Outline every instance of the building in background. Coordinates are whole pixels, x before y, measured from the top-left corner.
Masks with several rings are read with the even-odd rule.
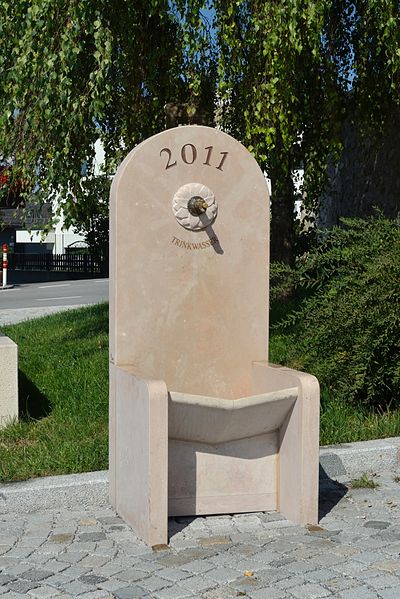
[[[9,185],[9,165],[3,163],[0,167],[0,188],[4,189],[0,196],[0,244],[6,243],[12,252],[19,253],[40,253],[63,254],[67,252],[69,247],[86,246],[83,236],[75,232],[73,228],[65,228],[62,214],[46,235],[43,230],[51,222],[52,212],[55,207],[48,203],[42,205],[34,204],[27,204],[21,207],[21,184]]]

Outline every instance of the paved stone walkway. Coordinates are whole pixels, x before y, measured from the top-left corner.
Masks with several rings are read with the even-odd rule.
[[[400,599],[400,483],[392,472],[375,477],[380,486],[376,489],[350,489],[331,481],[324,481],[321,486],[321,527],[304,527],[293,525],[277,514],[263,513],[241,515],[171,519],[170,524],[170,546],[151,550],[136,538],[130,529],[110,508],[94,507],[90,510],[50,510],[23,515],[11,513],[0,517],[0,595],[8,599],[18,598],[77,597],[88,599],[114,598],[119,599],[141,598],[178,599],[197,597],[208,599],[227,599],[237,597],[248,597],[252,599],[310,599],[328,597],[344,599]]]

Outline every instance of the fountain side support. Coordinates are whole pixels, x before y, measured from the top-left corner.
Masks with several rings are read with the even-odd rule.
[[[311,375],[268,364],[268,330],[269,198],[265,179],[253,157],[241,144],[221,131],[205,127],[187,126],[162,132],[137,146],[125,159],[114,178],[111,195],[110,238],[110,498],[117,511],[148,545],[166,544],[168,539],[167,516],[278,510],[293,521],[303,524],[318,522],[319,386]]]
[[[255,387],[260,391],[277,393],[281,389],[286,389],[292,386],[297,389],[297,397],[292,409],[279,431],[279,500],[276,508],[288,519],[300,524],[318,524],[319,451],[319,387],[318,380],[313,376],[306,373],[264,362],[257,362],[253,364],[254,371]]]

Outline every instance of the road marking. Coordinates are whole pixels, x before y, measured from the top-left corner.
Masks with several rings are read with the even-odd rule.
[[[54,300],[71,299],[75,299],[82,298],[82,296],[65,296],[63,297],[56,297],[46,298],[36,299],[36,301],[49,301]]]
[[[70,283],[66,283],[68,284],[51,285],[41,286],[37,287],[40,289],[44,289],[56,287],[61,287],[70,286]]]

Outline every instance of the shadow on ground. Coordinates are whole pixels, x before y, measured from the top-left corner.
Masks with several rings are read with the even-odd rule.
[[[25,419],[32,418],[36,420],[47,416],[51,411],[51,407],[46,397],[26,375],[20,369],[18,372],[19,400],[19,413],[21,418]]]
[[[61,340],[69,343],[73,342],[80,343],[85,340],[104,334],[108,335],[109,329],[109,310],[108,303],[103,303],[86,306],[80,310],[80,317],[79,319],[74,311],[63,313],[63,321],[70,321],[71,327],[66,330],[65,334]]]
[[[328,514],[348,492],[348,488],[344,485],[330,478],[322,466],[320,464],[319,471],[319,520]]]
[[[198,516],[185,516],[181,517],[168,517],[168,544],[170,543],[171,537],[180,532],[192,523]]]

